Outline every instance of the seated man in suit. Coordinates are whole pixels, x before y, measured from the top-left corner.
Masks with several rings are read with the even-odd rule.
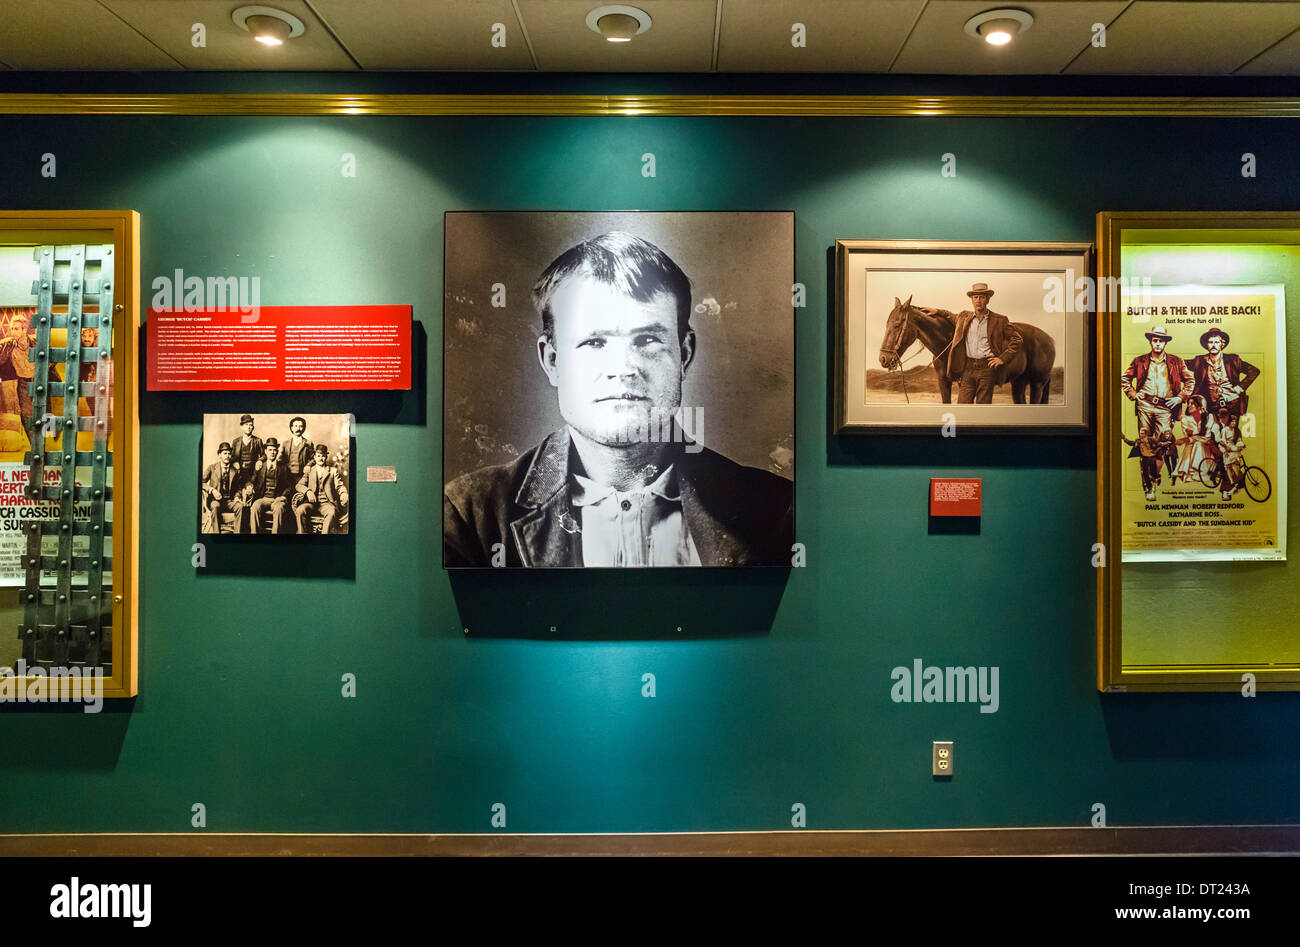
[[[793,541],[793,483],[774,474],[736,463],[685,437],[677,421],[684,379],[696,356],[689,279],[673,260],[656,245],[628,233],[607,233],[566,250],[543,271],[533,288],[533,303],[543,322],[535,356],[557,394],[559,411],[567,425],[512,462],[463,474],[444,490],[444,566],[562,567],[721,566],[742,565],[789,566]]]
[[[261,516],[263,511],[269,509],[271,514],[271,533],[278,534],[284,531],[286,509],[289,497],[295,487],[295,480],[290,474],[288,467],[278,455],[279,447],[277,439],[271,436],[264,442],[264,460],[258,467],[245,490],[252,496],[249,518],[252,534],[262,533]]]
[[[309,516],[318,515],[323,517],[321,533],[330,534],[340,510],[348,504],[348,492],[330,461],[328,447],[324,444],[316,444],[314,464],[306,470],[298,482],[293,507],[299,534],[309,535],[313,532]]]
[[[244,497],[238,486],[238,469],[231,464],[232,452],[230,443],[222,442],[218,448],[218,462],[208,466],[204,474],[202,485],[204,515],[202,525],[202,533],[221,533],[221,517],[224,513],[234,514],[235,532],[242,531],[241,521],[244,514]]]

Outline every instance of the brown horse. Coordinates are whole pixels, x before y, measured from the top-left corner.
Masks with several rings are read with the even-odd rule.
[[[954,380],[947,375],[947,353],[953,343],[954,325],[951,315],[941,310],[932,315],[913,305],[911,296],[904,302],[895,297],[895,305],[888,318],[879,356],[881,367],[891,371],[902,368],[902,354],[918,339],[932,354],[932,364],[937,375],[938,391],[943,403],[952,403],[951,391]],[[1020,335],[1022,343],[1016,355],[997,369],[994,385],[1011,384],[1013,403],[1047,404],[1050,393],[1051,371],[1055,361],[1055,344],[1050,335],[1040,328],[1024,323],[1010,323]]]

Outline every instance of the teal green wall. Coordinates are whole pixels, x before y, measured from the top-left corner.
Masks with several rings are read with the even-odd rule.
[[[142,283],[172,271],[261,276],[263,305],[370,303],[412,304],[426,363],[411,394],[199,396],[142,394],[140,697],[97,715],[0,708],[0,831],[189,831],[191,804],[206,804],[209,831],[487,832],[493,803],[506,804],[510,832],[788,829],[792,803],[806,804],[810,829],[1088,824],[1093,802],[1105,803],[1110,825],[1300,821],[1299,695],[1106,695],[1095,692],[1094,451],[1088,438],[835,438],[829,431],[828,251],[837,237],[1092,241],[1097,210],[1297,208],[1296,123],[1282,120],[457,118],[0,118],[0,205],[29,208],[133,207],[142,214]],[[797,537],[808,549],[808,566],[783,575],[480,575],[453,586],[440,566],[441,224],[447,209],[795,210],[798,277],[809,289],[797,322]],[[307,409],[357,412],[356,465],[396,465],[397,484],[358,484],[353,538],[325,549],[209,543],[207,569],[192,568],[201,413]],[[919,657],[930,663],[1000,667],[1000,710],[982,715],[974,704],[893,704],[890,671]],[[982,476],[985,514],[978,535],[930,535],[926,507],[928,477]],[[941,784],[928,775],[931,740],[956,740],[957,778]],[[1241,152],[1257,154],[1259,177],[1239,176]],[[57,178],[39,176],[42,153],[57,154]],[[340,675],[357,674],[356,699],[340,697]],[[341,153],[357,155],[357,178],[339,175]],[[642,153],[656,153],[658,177],[640,176]],[[940,178],[942,154],[956,154],[958,177]],[[641,697],[641,674],[656,674],[657,697]]]

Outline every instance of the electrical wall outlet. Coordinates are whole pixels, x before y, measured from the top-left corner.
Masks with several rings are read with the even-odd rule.
[[[932,775],[938,777],[951,777],[953,773],[953,741],[932,741]]]

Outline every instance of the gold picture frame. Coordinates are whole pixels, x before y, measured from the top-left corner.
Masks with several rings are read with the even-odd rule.
[[[889,241],[840,239],[835,244],[835,433],[842,434],[874,433],[931,434],[950,428],[980,434],[1086,434],[1091,428],[1091,307],[1092,244],[1072,242]],[[1008,309],[1002,325],[1017,327],[1018,370],[996,373],[989,391],[964,387],[952,359],[955,322],[975,287],[986,287],[991,332],[996,332],[997,307]]]
[[[113,457],[111,476],[113,510],[112,539],[111,668],[97,689],[99,698],[133,698],[138,692],[138,606],[139,546],[138,539],[139,479],[138,349],[139,319],[139,213],[131,210],[0,210],[0,245],[17,246],[111,244],[113,249],[112,412]],[[44,700],[76,700],[82,698],[80,681],[66,676],[46,675]],[[23,605],[0,598],[0,615],[11,615]],[[35,677],[15,678],[11,683],[25,689]]]
[[[1097,577],[1097,687],[1102,692],[1240,691],[1300,689],[1300,649],[1284,640],[1300,610],[1300,597],[1289,590],[1296,585],[1285,561],[1131,561],[1126,568],[1122,549],[1124,464],[1131,453],[1121,440],[1126,411],[1133,410],[1121,389],[1122,362],[1132,354],[1122,351],[1120,294],[1101,289],[1126,285],[1166,288],[1195,283],[1228,290],[1278,282],[1288,290],[1300,290],[1300,212],[1102,212],[1097,215],[1098,260],[1096,394],[1098,544],[1092,548]],[[1144,605],[1153,586],[1161,588],[1179,615],[1186,609],[1207,613],[1222,631],[1217,637],[1192,628],[1180,638],[1149,630],[1154,626]],[[1248,265],[1215,263],[1248,252],[1256,259]],[[1285,367],[1276,379],[1278,400],[1286,407]],[[1181,345],[1194,345],[1195,331],[1183,328]],[[1286,446],[1278,459],[1285,493]],[[1126,596],[1135,615],[1124,622]],[[1284,502],[1280,514],[1283,539],[1287,513]],[[1124,265],[1126,256],[1135,263],[1130,273]]]

